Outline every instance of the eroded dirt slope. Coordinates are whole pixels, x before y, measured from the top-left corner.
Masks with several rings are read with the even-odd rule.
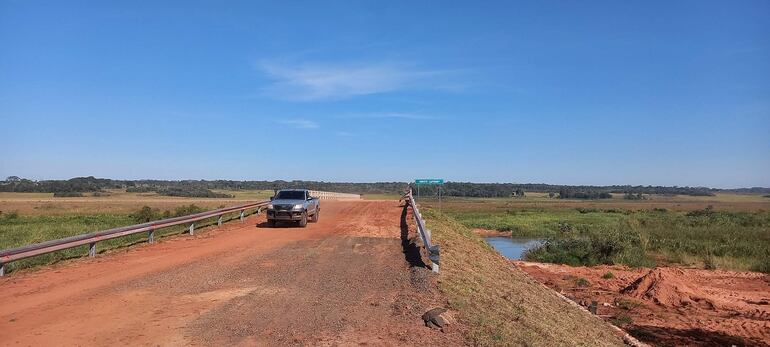
[[[759,346],[770,345],[770,275],[759,273],[661,267],[653,269],[633,269],[621,266],[574,267],[563,265],[522,262],[515,262],[517,266],[550,287],[585,305],[594,300],[599,301],[598,313],[610,319],[641,340],[656,345],[668,346],[689,345],[755,345]]]
[[[357,344],[382,345],[463,344],[459,327],[442,333],[424,327],[419,316],[429,308],[440,305],[442,300],[426,271],[410,267],[403,252],[402,208],[394,201],[325,202],[320,222],[304,228],[266,228],[261,217],[250,217],[244,223],[232,222],[218,229],[196,235],[171,238],[154,245],[144,245],[91,259],[79,259],[49,268],[14,274],[0,280],[0,345],[324,345]]]

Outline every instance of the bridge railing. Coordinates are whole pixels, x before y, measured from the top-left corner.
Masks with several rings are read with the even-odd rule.
[[[0,276],[5,275],[5,265],[11,262],[27,258],[85,245],[89,245],[89,256],[96,256],[96,242],[147,232],[148,234],[148,243],[154,243],[154,234],[156,230],[173,226],[189,224],[188,232],[192,235],[195,229],[195,222],[218,216],[217,225],[222,225],[224,214],[240,212],[240,220],[243,221],[246,210],[256,209],[256,213],[260,212],[261,208],[267,205],[269,200],[252,203],[218,209],[185,216],[164,219],[140,224],[94,232],[29,245],[10,249],[0,250]]]
[[[361,199],[361,195],[359,194],[339,193],[335,192],[319,191],[311,190],[310,193],[312,197],[317,197],[322,200],[357,200]]]
[[[410,188],[402,198],[402,199],[406,201],[408,207],[412,209],[413,215],[417,229],[422,241],[422,243],[428,253],[428,257],[431,262],[431,267],[434,272],[438,273],[439,271],[440,249],[438,245],[433,244],[430,230],[426,228],[425,221],[420,214],[419,209],[412,194],[412,190]]]

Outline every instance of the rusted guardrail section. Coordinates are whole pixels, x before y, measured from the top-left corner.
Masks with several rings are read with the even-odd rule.
[[[429,260],[432,262],[431,267],[434,272],[439,273],[440,247],[432,243],[431,236],[431,231],[425,227],[425,221],[420,214],[419,209],[413,197],[411,187],[403,197],[407,204],[412,210],[418,232],[422,240],[423,245],[428,253]]]
[[[89,244],[89,256],[96,256],[96,242],[144,232],[148,232],[148,243],[154,243],[154,232],[159,229],[178,225],[189,224],[189,234],[194,234],[195,222],[209,218],[220,216],[216,225],[221,225],[223,221],[223,215],[235,212],[240,212],[240,221],[244,219],[245,211],[256,208],[258,214],[262,207],[267,205],[269,201],[258,202],[235,206],[184,216],[165,219],[129,226],[88,233],[74,236],[0,251],[0,277],[5,274],[5,265],[11,262],[35,256]]]

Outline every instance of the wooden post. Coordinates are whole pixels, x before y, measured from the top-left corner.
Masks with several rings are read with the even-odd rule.
[[[191,223],[191,224],[189,228],[189,233],[190,235],[194,235],[194,223]]]
[[[154,229],[152,229],[148,231],[148,243],[153,244],[155,242],[154,237]]]
[[[4,263],[0,263],[0,276],[4,276],[5,272],[5,265]]]
[[[95,257],[96,253],[96,242],[91,242],[93,243],[89,243],[89,257]]]
[[[221,226],[223,221],[223,217],[221,214],[218,219],[217,224],[219,226]]]
[[[241,210],[240,213],[240,221],[243,221],[244,219],[244,215],[245,211],[243,210]]]

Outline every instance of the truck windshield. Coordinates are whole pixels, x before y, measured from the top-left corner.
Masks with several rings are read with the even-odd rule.
[[[276,194],[276,199],[301,200],[305,200],[305,192],[303,191],[279,191],[277,195]]]

